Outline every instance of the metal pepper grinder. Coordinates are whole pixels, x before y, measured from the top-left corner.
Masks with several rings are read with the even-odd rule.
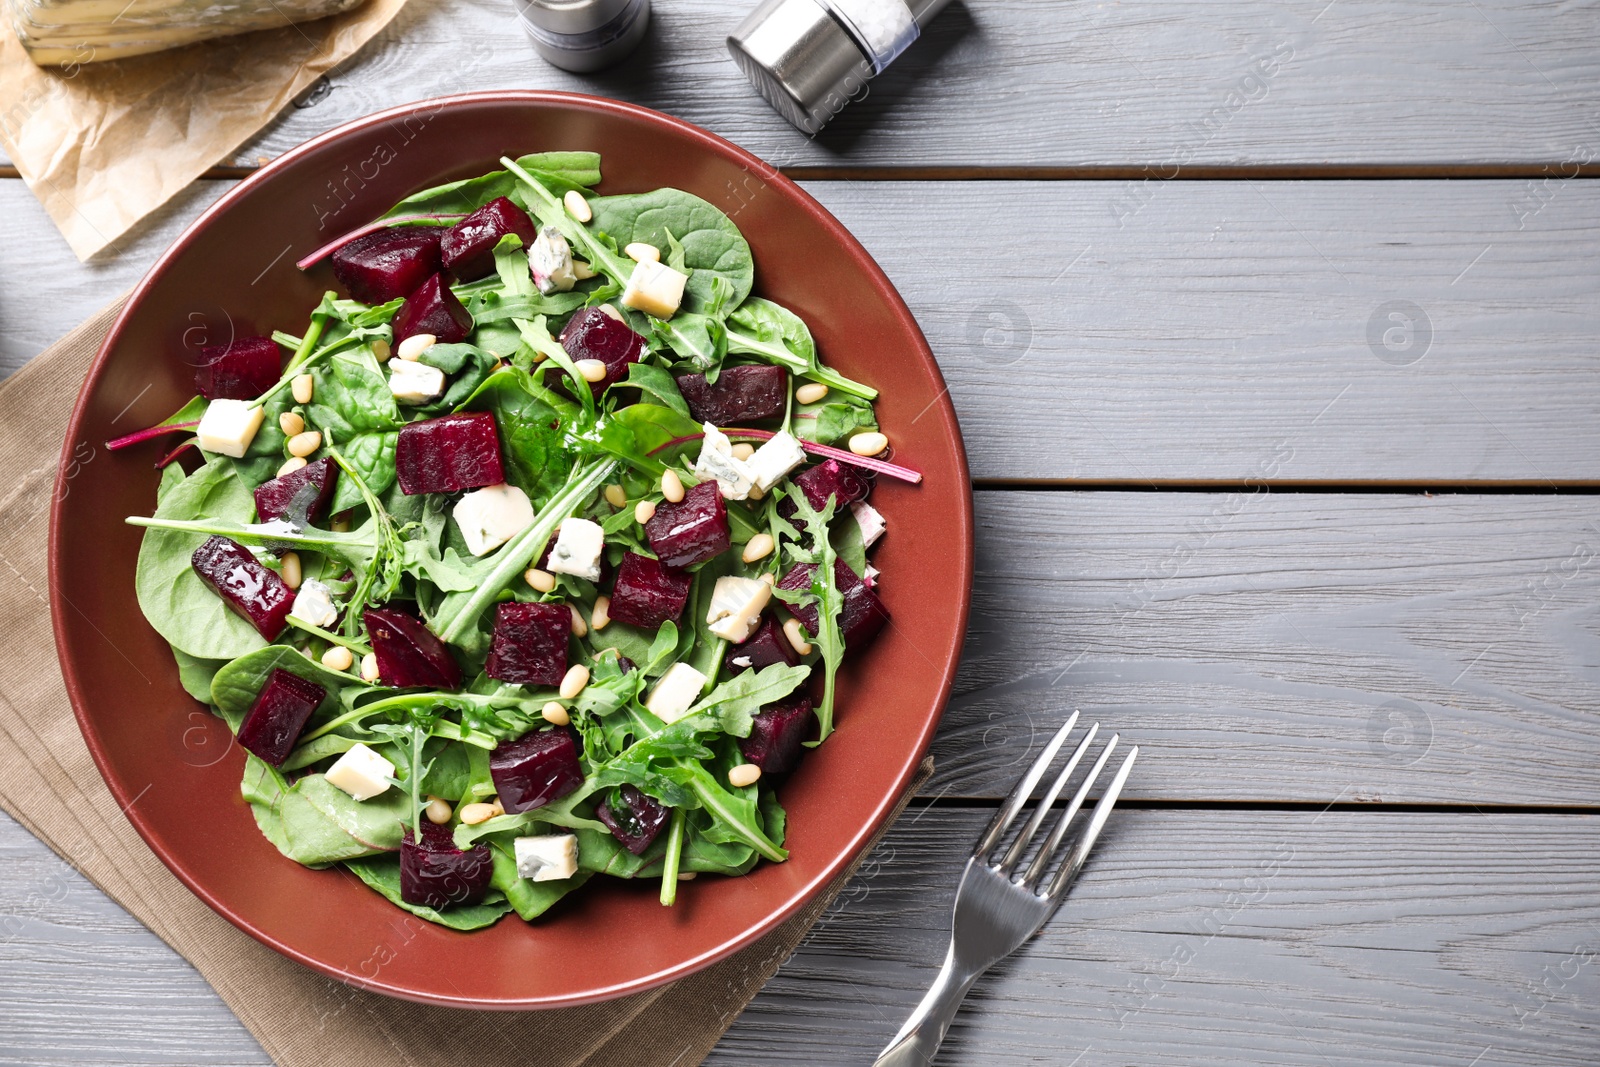
[[[540,55],[551,64],[569,71],[587,73],[599,70],[624,58],[640,43],[648,26],[651,0],[517,0],[519,19]]]
[[[815,134],[919,36],[922,29],[948,4],[949,0],[764,0],[726,40],[730,54],[762,96],[791,123],[808,134]]]

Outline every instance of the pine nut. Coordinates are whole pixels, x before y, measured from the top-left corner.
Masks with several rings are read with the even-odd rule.
[[[646,499],[638,502],[634,511],[635,521],[641,525],[649,522],[654,516],[658,505],[653,501]]]
[[[791,618],[783,626],[783,633],[793,649],[801,656],[810,654],[813,646],[806,640],[804,630],[799,620]]]
[[[311,455],[321,446],[322,437],[319,431],[305,431],[289,438],[287,445],[288,450],[292,456],[303,457]]]
[[[550,701],[542,707],[542,716],[547,722],[559,726],[564,726],[570,724],[570,713],[560,702]]]
[[[453,812],[451,805],[446,801],[436,796],[428,795],[428,801],[424,813],[429,822],[438,825],[442,825],[449,822]]]
[[[751,563],[764,558],[772,552],[774,547],[774,540],[769,533],[761,532],[751,538],[744,548],[741,557],[744,562]]]
[[[281,430],[287,437],[292,437],[306,430],[303,416],[295,412],[287,411],[280,414],[278,422]]]
[[[849,440],[849,448],[852,453],[865,457],[878,455],[886,449],[889,443],[887,437],[880,432],[872,431],[852,435]]]
[[[324,666],[336,671],[346,671],[351,667],[354,661],[354,656],[350,649],[343,646],[336,645],[327,649],[321,656],[321,662]]]
[[[770,586],[776,586],[777,582],[776,576],[771,572],[765,572],[760,575],[759,579]]]
[[[477,825],[487,821],[495,816],[494,806],[488,803],[477,802],[461,806],[459,813],[461,822],[466,825]]]
[[[380,338],[369,342],[369,346],[377,362],[382,363],[388,362],[392,356],[392,350],[388,341]]]
[[[601,312],[618,321],[625,321],[624,317],[616,307],[609,303],[605,303],[598,306]]]
[[[301,469],[308,465],[308,461],[305,458],[296,456],[285,461],[280,467],[277,472],[277,477],[282,477]]]
[[[747,494],[747,499],[758,501],[764,498],[767,492],[758,485],[753,484]]]
[[[583,195],[575,190],[570,190],[563,196],[563,203],[567,211],[580,223],[589,223],[593,217],[592,209]]]
[[[300,404],[308,404],[312,401],[314,394],[314,377],[308,373],[295,376],[291,383],[291,392],[296,402]]]
[[[677,877],[679,881],[690,881],[695,880],[698,872],[688,871],[680,871]]]
[[[418,361],[422,354],[438,342],[434,334],[421,333],[409,336],[400,342],[394,352],[401,360],[410,361]]]
[[[661,490],[664,497],[668,502],[674,503],[681,502],[684,497],[685,489],[681,479],[677,472],[669,468],[663,473],[661,481]]]
[[[747,763],[738,765],[730,769],[728,776],[729,783],[736,787],[746,787],[755,784],[761,777],[761,768],[755,764]]]
[[[596,359],[580,359],[574,365],[576,370],[585,381],[591,383],[599,383],[606,379],[608,372],[607,366],[603,361]]]
[[[597,632],[604,629],[610,620],[609,611],[611,598],[605,595],[601,595],[597,597],[591,613],[590,624],[591,629]]]
[[[619,509],[625,506],[627,497],[623,486],[616,484],[610,484],[605,487],[604,494],[605,498],[610,505]]]
[[[802,404],[810,404],[819,402],[828,395],[829,387],[821,383],[807,383],[795,389],[795,399]]]
[[[596,273],[591,264],[585,261],[577,259],[573,259],[572,264],[572,271],[576,279],[580,281],[587,280],[596,276]]]
[[[492,813],[497,817],[506,814],[504,807],[500,798],[496,797],[491,801]]]
[[[379,680],[380,674],[378,662],[375,653],[369,653],[362,657],[360,674],[363,680],[371,682]]]
[[[282,558],[280,564],[280,575],[285,584],[292,590],[299,588],[302,583],[302,562],[297,552],[289,551]]]
[[[637,262],[660,262],[661,255],[659,248],[644,242],[634,242],[627,245],[624,249],[624,253],[630,258]]]
[[[333,518],[330,523],[330,531],[340,533],[349,532],[351,528],[351,514],[347,511],[341,513]]]
[[[568,669],[559,687],[559,694],[564,699],[570,700],[575,698],[581,693],[588,683],[590,675],[589,667],[577,663]]]
[[[732,446],[732,454],[734,458],[743,461],[749,460],[755,451],[754,446],[748,443],[741,442]]]
[[[571,613],[571,631],[574,636],[581,639],[587,635],[589,627],[583,618],[576,605],[569,604],[569,609]]]
[[[555,589],[556,585],[555,575],[537,568],[529,568],[524,575],[525,581],[533,588],[542,593],[550,593]]]

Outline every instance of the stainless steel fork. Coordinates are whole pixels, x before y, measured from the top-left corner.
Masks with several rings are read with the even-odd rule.
[[[1075,711],[1012,791],[983,834],[966,865],[954,902],[951,942],[937,979],[911,1016],[875,1062],[874,1067],[923,1067],[930,1064],[967,992],[982,973],[1026,942],[1056,911],[1085,862],[1121,792],[1139,751],[1131,747],[1096,805],[1067,858],[1043,890],[1040,885],[1089,792],[1118,745],[1119,735],[1112,734],[1050,833],[1019,878],[1016,872],[1038,830],[1097,736],[1100,724],[1092,724],[1015,839],[995,863],[992,857],[1079,719]]]

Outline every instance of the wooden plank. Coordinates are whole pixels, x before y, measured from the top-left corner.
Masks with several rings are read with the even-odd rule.
[[[1600,825],[1593,816],[1160,811],[1120,810],[1065,909],[1034,943],[981,981],[957,1023],[939,1063],[1011,1067],[1026,1064],[1287,1065],[1368,1067],[1378,1062],[1435,1065],[1590,1064],[1600,1012],[1595,994]],[[162,1063],[262,1067],[270,1062],[188,965],[11,822],[0,816],[0,913],[18,933],[0,940],[1,1063],[34,1065]],[[920,997],[943,950],[949,905],[962,857],[988,812],[931,808],[908,813],[785,968],[736,1023],[708,1064],[745,1066],[867,1064]]]
[[[1074,707],[1148,750],[1127,795],[1158,800],[1440,803],[1471,805],[1594,805],[1600,802],[1600,728],[1590,710],[1600,704],[1596,594],[1600,581],[1600,497],[1054,492],[978,492],[976,584],[964,662],[933,751],[938,769],[928,795],[1002,797],[1030,756]],[[885,592],[902,628],[916,627],[915,605],[897,605],[890,568]],[[837,742],[852,743],[846,707]]]
[[[681,0],[656,5],[651,35],[639,54],[596,77],[565,74],[540,61],[498,0],[449,3],[413,5],[321,89],[290,109],[226,163],[252,165],[344,122],[397,103],[450,93],[507,88],[561,89],[615,97],[683,116],[786,166],[1153,168],[1164,175],[1187,167],[1350,164],[1371,167],[1554,167],[1593,159],[1598,141],[1592,118],[1600,101],[1600,58],[1588,45],[1600,30],[1600,12],[1590,5],[1490,0],[1465,5],[1438,0],[1319,0],[1289,5],[1266,0],[1086,5],[1060,0],[951,6],[900,61],[813,143],[788,126],[756,96],[725,53],[724,38],[754,5],[748,0]]]
[[[1600,909],[1592,889],[1599,868],[1600,824],[1593,816],[1397,814],[1119,811],[1068,903],[1034,943],[979,981],[938,1058],[941,1065],[1076,1065],[1340,1067],[1593,1064],[1600,1016]],[[932,978],[948,938],[949,906],[966,848],[989,813],[935,810],[903,819],[841,901],[739,1020],[707,1063],[716,1067],[868,1064],[905,1018]]]
[[[919,318],[951,386],[977,478],[1141,484],[1216,483],[1570,484],[1600,479],[1600,265],[1590,253],[1600,235],[1600,183],[1579,180],[1530,191],[1529,182],[1187,182],[1150,185],[1091,182],[809,183],[809,187],[879,258]],[[16,308],[0,326],[0,368],[13,369],[135,279],[196,212],[228,183],[204,183],[103,265],[79,266],[19,183],[0,182],[0,208],[13,223],[15,254],[0,265],[0,279]],[[1420,308],[1429,325],[1409,333],[1386,317],[1401,300]]]

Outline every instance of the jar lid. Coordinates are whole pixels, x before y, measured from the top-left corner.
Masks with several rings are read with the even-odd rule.
[[[792,124],[808,134],[815,134],[853,97],[860,94],[875,71],[872,63],[853,37],[819,0],[764,0],[726,40],[731,56],[763,97]]]
[[[625,13],[636,0],[520,0],[520,16],[535,29],[562,35],[574,35],[590,33],[602,28]]]

